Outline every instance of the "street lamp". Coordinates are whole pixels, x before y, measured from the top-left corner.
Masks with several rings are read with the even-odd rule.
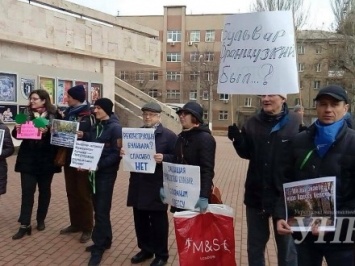
[[[200,95],[201,87],[201,61],[203,57],[203,55],[201,54],[198,59],[199,60],[197,68],[198,69],[197,84],[196,92],[197,96],[195,97],[197,97],[196,102],[200,104],[201,104],[201,99]]]
[[[208,88],[209,94],[208,92],[209,97],[208,100],[209,98],[208,108],[209,112],[208,113],[209,129],[212,131],[213,113],[213,87],[212,72],[208,71],[206,71],[207,65],[208,64],[204,63],[203,64],[205,68],[205,72],[207,73],[207,82]]]

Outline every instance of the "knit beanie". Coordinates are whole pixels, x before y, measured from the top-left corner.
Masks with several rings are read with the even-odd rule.
[[[74,99],[75,99],[82,103],[86,100],[86,94],[85,89],[83,85],[78,85],[69,89],[67,93]]]
[[[110,116],[113,112],[112,111],[113,107],[113,103],[110,99],[106,98],[98,98],[100,99],[96,100],[94,105],[97,106],[98,106],[102,109],[103,109],[106,114]]]

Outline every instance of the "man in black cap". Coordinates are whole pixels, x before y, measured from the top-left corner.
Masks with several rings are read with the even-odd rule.
[[[286,168],[284,172],[284,183],[326,177],[335,177],[336,182],[335,197],[336,217],[350,219],[349,224],[346,220],[336,221],[336,232],[324,232],[318,227],[324,224],[313,223],[311,232],[303,234],[297,232],[293,233],[285,220],[286,216],[283,197],[280,197],[276,215],[280,220],[276,221],[279,234],[293,234],[297,249],[299,265],[321,266],[324,256],[328,266],[354,266],[354,234],[353,223],[355,215],[355,180],[354,176],[355,170],[355,132],[346,125],[344,118],[349,106],[346,92],[342,87],[335,85],[330,85],[321,89],[315,98],[317,115],[318,119],[307,129],[294,137],[288,147],[288,155],[285,162]],[[334,217],[335,213],[327,213],[326,217]],[[314,216],[319,216],[315,212]]]
[[[88,175],[87,171],[77,171],[77,168],[70,167],[72,148],[67,148],[66,161],[64,168],[64,172],[69,209],[70,225],[59,232],[64,235],[78,232],[82,232],[80,239],[80,243],[85,243],[90,240],[93,227],[93,209],[91,195],[90,185],[87,177]],[[67,93],[69,107],[64,112],[64,119],[70,121],[79,122],[79,130],[85,132],[89,132],[91,127],[94,123],[95,117],[91,114],[90,105],[86,100],[86,93],[83,85],[78,85],[69,89]]]
[[[155,134],[156,153],[153,158],[157,162],[154,174],[131,172],[128,192],[127,205],[133,207],[134,220],[138,246],[142,250],[130,259],[132,264],[140,263],[155,256],[151,266],[161,266],[166,264],[169,256],[168,251],[168,234],[169,224],[167,212],[167,205],[161,202],[159,196],[159,190],[163,185],[163,180],[162,161],[165,160],[171,161],[174,153],[175,142],[177,138],[176,134],[162,125],[160,115],[162,111],[161,106],[155,102],[148,102],[141,108],[144,126],[144,128],[155,128]],[[121,155],[124,155],[124,151],[121,148]]]

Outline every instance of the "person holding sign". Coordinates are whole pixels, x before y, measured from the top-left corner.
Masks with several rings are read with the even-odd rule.
[[[286,156],[288,151],[287,146],[289,139],[298,133],[299,124],[301,123],[301,117],[294,112],[289,112],[286,102],[286,95],[262,95],[261,100],[262,108],[260,112],[246,121],[241,131],[235,124],[228,127],[228,138],[233,141],[233,145],[238,155],[242,158],[250,160],[245,185],[244,203],[246,206],[246,212],[248,232],[247,236],[248,260],[248,265],[252,266],[259,265],[265,265],[264,251],[270,235],[269,218],[273,217],[273,222],[278,253],[278,265],[286,265],[290,266],[297,265],[297,256],[292,237],[278,234],[276,230],[276,222],[274,214],[275,208],[275,203],[282,191],[282,183],[281,172],[283,168],[281,161]]]
[[[141,108],[145,128],[154,128],[156,154],[154,156],[156,163],[155,171],[153,174],[145,173],[131,172],[127,200],[127,206],[133,207],[134,222],[138,245],[138,247],[142,250],[130,259],[133,264],[140,263],[155,256],[151,266],[161,266],[166,264],[169,256],[168,251],[168,234],[169,224],[167,212],[167,205],[162,203],[159,197],[159,190],[163,185],[163,179],[162,160],[172,160],[177,136],[170,130],[164,127],[161,123],[160,114],[162,110],[159,104],[150,101]],[[121,155],[124,155],[124,151],[121,149]]]
[[[121,158],[120,151],[122,140],[122,128],[116,115],[112,112],[113,106],[113,102],[107,98],[100,98],[95,102],[94,111],[97,121],[89,133],[78,131],[77,136],[85,141],[101,143],[105,143],[96,169],[92,169],[89,175],[89,179],[92,187],[92,198],[95,215],[94,216],[95,221],[92,235],[93,245],[86,248],[86,251],[91,252],[91,257],[88,266],[100,265],[104,251],[110,248],[112,243],[112,228],[110,218],[110,214],[112,201],[113,191]]]
[[[330,85],[320,89],[315,99],[318,119],[306,130],[294,137],[289,145],[288,153],[289,155],[285,162],[287,167],[284,173],[284,182],[305,181],[312,179],[319,179],[326,177],[335,177],[335,213],[327,213],[328,218],[336,217],[335,226],[335,231],[324,231],[320,228],[328,224],[328,219],[314,219],[310,231],[302,232],[292,232],[289,224],[285,221],[286,217],[284,197],[280,197],[278,212],[277,230],[279,234],[288,235],[293,234],[297,248],[299,265],[306,266],[321,266],[324,257],[328,266],[354,266],[354,248],[355,192],[355,132],[347,126],[344,117],[349,107],[349,101],[345,90],[337,85]],[[320,195],[314,188],[308,196],[312,197],[311,202]],[[300,198],[306,194],[302,192],[296,197]],[[316,212],[311,216],[317,216]],[[313,219],[309,216],[305,218]],[[322,209],[326,208],[325,204]]]
[[[193,165],[200,167],[200,194],[195,206],[202,213],[206,212],[208,205],[208,200],[211,194],[212,180],[214,176],[215,157],[216,149],[216,142],[207,125],[203,123],[203,109],[197,102],[189,102],[176,112],[179,116],[180,122],[182,126],[182,132],[178,135],[178,139],[175,146],[175,154],[173,163]],[[181,211],[182,209],[171,206],[171,212]],[[160,191],[162,201],[165,197],[163,188]]]
[[[51,186],[53,175],[61,171],[60,167],[54,166],[54,158],[57,150],[56,146],[50,145],[50,127],[52,120],[60,118],[58,111],[55,106],[51,104],[50,97],[47,91],[40,89],[31,92],[29,96],[29,103],[22,116],[29,121],[34,121],[35,126],[38,127],[42,135],[40,139],[23,139],[20,145],[15,166],[15,171],[20,172],[22,193],[20,216],[18,220],[21,225],[18,232],[11,239],[20,239],[26,234],[31,236],[31,219],[35,193],[37,184],[39,190],[37,214],[36,218],[37,222],[37,230],[41,231],[45,229],[45,220],[50,202],[51,194]],[[21,124],[16,123],[11,135],[17,139],[17,131],[21,130]]]
[[[4,194],[6,193],[7,181],[7,165],[6,158],[10,156],[14,153],[14,146],[9,129],[3,122],[4,121],[0,120],[0,195]]]
[[[85,243],[90,240],[93,227],[93,209],[91,195],[90,185],[87,177],[88,173],[87,171],[77,171],[77,169],[70,166],[73,149],[71,148],[67,148],[66,161],[64,167],[64,174],[68,201],[70,225],[60,231],[60,234],[65,235],[78,232],[82,232],[79,242]],[[79,130],[83,132],[89,132],[94,123],[95,119],[90,110],[90,105],[86,100],[86,93],[83,85],[78,85],[69,89],[68,92],[67,99],[69,107],[64,112],[64,120],[78,122],[79,124]]]

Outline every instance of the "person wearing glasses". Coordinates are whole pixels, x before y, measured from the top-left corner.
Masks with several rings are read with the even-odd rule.
[[[228,138],[233,141],[233,145],[237,153],[241,158],[249,160],[249,164],[245,184],[244,204],[246,205],[248,265],[253,266],[265,265],[265,251],[266,245],[269,239],[270,229],[269,222],[270,216],[273,220],[273,225],[278,254],[278,266],[297,266],[297,253],[291,236],[278,234],[276,230],[276,222],[274,214],[275,203],[282,192],[282,179],[281,175],[283,168],[282,160],[289,151],[286,146],[290,138],[298,133],[301,121],[301,117],[294,112],[289,112],[286,102],[287,95],[274,95],[261,95],[261,108],[260,112],[248,119],[243,126],[241,132],[235,124],[228,127]]]
[[[167,210],[168,206],[161,201],[159,195],[159,191],[163,184],[163,176],[162,161],[172,160],[174,152],[175,143],[177,139],[176,134],[162,125],[161,120],[161,114],[162,110],[160,104],[153,102],[149,102],[141,107],[143,120],[143,128],[154,128],[156,151],[154,158],[156,165],[155,172],[151,174],[145,173],[131,172],[130,176],[127,201],[127,206],[133,207],[134,223],[138,246],[140,251],[130,259],[132,264],[137,264],[155,257],[150,266],[159,266],[166,265],[169,257],[168,246],[169,224]],[[121,149],[121,155],[125,155],[124,150]]]
[[[19,172],[21,177],[21,189],[22,193],[21,202],[21,209],[19,219],[20,227],[18,231],[12,238],[14,240],[23,238],[26,234],[31,236],[31,219],[34,200],[34,195],[36,191],[36,186],[38,185],[39,194],[38,197],[38,205],[36,218],[37,222],[37,230],[41,231],[45,230],[45,222],[51,197],[51,186],[53,175],[61,171],[60,167],[54,166],[54,158],[57,150],[56,146],[50,144],[50,126],[52,120],[62,118],[55,106],[51,103],[49,94],[46,90],[41,89],[32,91],[29,96],[29,103],[27,107],[24,111],[29,121],[31,121],[38,117],[41,117],[49,120],[48,126],[40,127],[39,129],[43,136],[39,140],[29,139],[23,139],[20,145],[15,165],[15,172]],[[17,131],[21,129],[21,124],[15,124],[12,134],[13,138],[17,138]]]

